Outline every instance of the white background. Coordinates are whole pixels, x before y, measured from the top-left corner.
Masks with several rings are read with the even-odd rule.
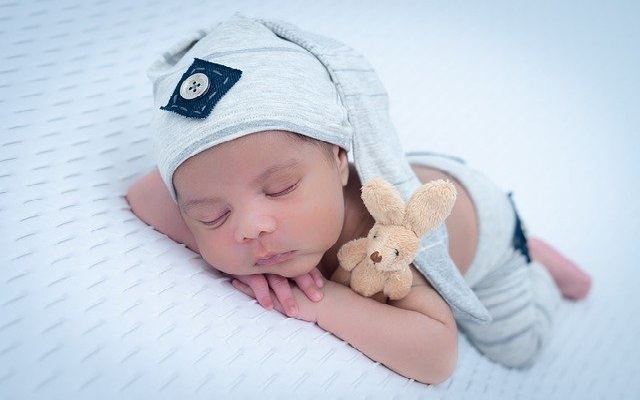
[[[640,361],[637,285],[640,277],[635,252],[640,234],[639,178],[640,130],[640,6],[634,1],[507,2],[365,1],[49,1],[0,1],[0,398],[256,398],[282,398],[290,393],[299,398],[531,398],[640,398],[640,382],[633,373]],[[554,334],[536,366],[527,371],[506,370],[485,360],[461,337],[459,366],[451,380],[433,388],[403,379],[311,325],[267,313],[231,288],[227,279],[209,270],[198,257],[133,218],[123,197],[128,186],[154,166],[149,135],[151,88],[144,70],[163,50],[186,34],[231,16],[237,10],[250,17],[279,18],[347,43],[368,57],[389,91],[392,115],[406,150],[431,150],[460,156],[514,195],[529,231],[552,242],[594,277],[594,290],[585,302],[561,304]]]

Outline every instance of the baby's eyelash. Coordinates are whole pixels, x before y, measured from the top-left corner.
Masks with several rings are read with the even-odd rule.
[[[300,182],[296,182],[295,184],[289,186],[285,189],[281,191],[274,193],[265,193],[270,197],[279,197],[287,194],[291,192],[296,189],[299,183]]]
[[[212,221],[201,221],[205,226],[210,227],[214,227],[214,228],[218,227],[224,223],[226,219],[230,212],[228,211],[227,211],[219,217],[215,219]]]

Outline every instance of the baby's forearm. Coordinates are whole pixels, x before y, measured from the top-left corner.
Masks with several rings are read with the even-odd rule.
[[[435,384],[446,380],[453,372],[457,359],[457,333],[455,321],[447,316],[439,320],[423,314],[424,306],[428,307],[432,299],[423,299],[421,293],[411,293],[412,298],[406,300],[407,309],[380,303],[361,296],[344,286],[328,281],[324,289],[324,299],[320,302],[317,322],[319,326],[346,341],[372,359],[381,363],[402,375],[426,383]],[[420,312],[410,308],[419,303]],[[442,315],[441,310],[435,310],[434,315]]]

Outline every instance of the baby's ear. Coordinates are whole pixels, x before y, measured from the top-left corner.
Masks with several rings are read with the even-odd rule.
[[[340,174],[341,181],[343,186],[347,185],[349,177],[349,165],[347,152],[343,149],[336,145],[332,145],[332,154],[337,167]]]
[[[419,237],[434,229],[448,217],[451,212],[457,196],[457,192],[453,183],[443,180],[436,180],[423,185],[413,194],[407,205],[404,224],[415,233]]]
[[[374,178],[363,185],[361,197],[367,209],[373,217],[375,221],[387,225],[398,225],[402,224],[404,217],[405,205],[403,200],[400,195],[391,184],[380,178]]]

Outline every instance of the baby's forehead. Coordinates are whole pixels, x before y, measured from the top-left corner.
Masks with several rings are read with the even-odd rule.
[[[185,189],[200,185],[207,185],[212,182],[221,185],[227,182],[233,182],[235,178],[251,179],[256,183],[278,174],[283,175],[293,171],[304,163],[311,166],[323,159],[313,155],[323,151],[318,141],[301,137],[292,133],[277,131],[264,131],[234,139],[211,147],[187,159],[178,167],[174,176],[174,185],[177,190],[181,188]]]
[[[174,188],[178,205],[186,213],[208,213],[223,207],[226,201],[226,194],[239,185],[248,188],[256,188],[283,189],[278,187],[301,176],[305,171],[316,170],[323,165],[331,164],[333,160],[333,148],[337,146],[299,133],[281,130],[265,130],[246,134],[214,145],[192,156],[179,165],[173,177]]]

